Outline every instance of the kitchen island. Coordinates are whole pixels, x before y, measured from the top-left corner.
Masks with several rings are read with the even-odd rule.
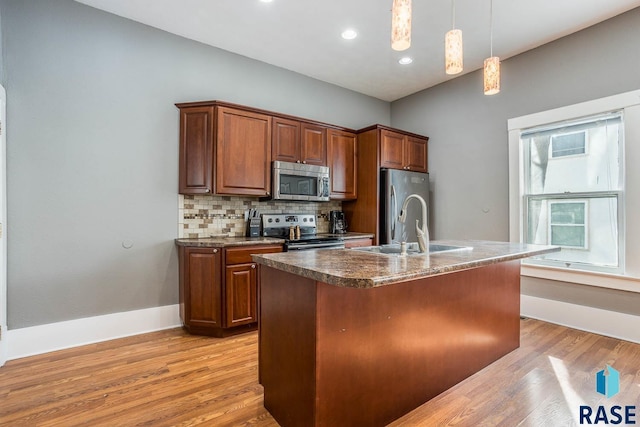
[[[398,256],[349,250],[326,250],[257,255],[252,258],[261,265],[259,366],[265,406],[282,426],[383,426],[415,408],[513,350],[519,347],[520,259],[556,251],[558,247],[482,241],[443,241],[438,243],[470,247],[464,250],[423,255]]]

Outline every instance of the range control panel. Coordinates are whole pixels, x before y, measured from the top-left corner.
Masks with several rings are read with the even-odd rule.
[[[315,215],[311,214],[262,214],[263,228],[277,228],[294,226],[307,227],[311,226],[315,228]]]
[[[262,216],[263,236],[269,236],[274,237],[278,236],[283,237],[289,236],[289,229],[292,227],[299,227],[302,235],[312,235],[316,233],[316,220],[314,214],[263,214]]]

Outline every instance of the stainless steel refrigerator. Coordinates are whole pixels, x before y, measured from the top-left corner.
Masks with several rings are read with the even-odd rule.
[[[420,203],[414,199],[410,201],[407,207],[406,220],[404,224],[399,222],[398,218],[403,204],[408,195],[415,194],[421,196],[427,204],[429,209],[429,174],[402,170],[382,169],[380,184],[381,191],[380,204],[380,244],[386,244],[402,242],[418,242],[415,228],[417,219],[422,227],[422,208]]]

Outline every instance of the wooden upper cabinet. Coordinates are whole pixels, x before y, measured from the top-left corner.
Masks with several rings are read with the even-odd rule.
[[[396,169],[404,169],[404,160],[405,138],[403,134],[398,133],[387,130],[381,130],[380,149],[380,167]]]
[[[380,167],[385,168],[409,170],[419,172],[427,172],[427,139],[392,131],[382,128],[380,138]]]
[[[292,120],[282,118],[274,117],[272,124],[273,129],[272,144],[272,160],[291,162],[296,162],[300,160],[300,121]]]
[[[183,194],[209,194],[213,192],[213,175],[212,171],[213,145],[214,106],[198,107],[180,110],[179,168],[179,192]]]
[[[353,200],[357,198],[357,172],[358,162],[357,141],[356,134],[334,129],[329,129],[328,134],[328,152],[331,182],[331,191],[330,195],[331,199],[342,200]]]
[[[300,159],[302,163],[323,166],[327,166],[327,129],[322,126],[303,122],[301,126],[301,142]]]
[[[349,200],[355,197],[355,136],[345,129],[248,107],[217,101],[204,101],[175,104],[180,109],[179,174],[179,193],[184,194],[206,194],[267,197],[271,195],[272,160],[332,167],[336,170],[331,198]],[[334,140],[336,159],[329,160],[329,132]]]
[[[405,159],[404,164],[408,170],[420,172],[427,172],[428,159],[427,154],[427,140],[423,138],[419,138],[407,135],[405,145]]]
[[[227,107],[217,107],[217,124],[215,175],[215,194],[258,196],[270,196],[271,176],[271,116]]]
[[[324,126],[289,119],[274,117],[273,122],[272,153],[272,160],[326,166],[327,162],[327,153],[326,130]]]

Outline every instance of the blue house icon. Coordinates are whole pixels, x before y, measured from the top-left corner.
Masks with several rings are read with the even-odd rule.
[[[609,398],[615,395],[619,392],[619,372],[610,366],[608,364],[605,369],[597,372],[596,377],[596,391],[599,393],[604,395]]]

